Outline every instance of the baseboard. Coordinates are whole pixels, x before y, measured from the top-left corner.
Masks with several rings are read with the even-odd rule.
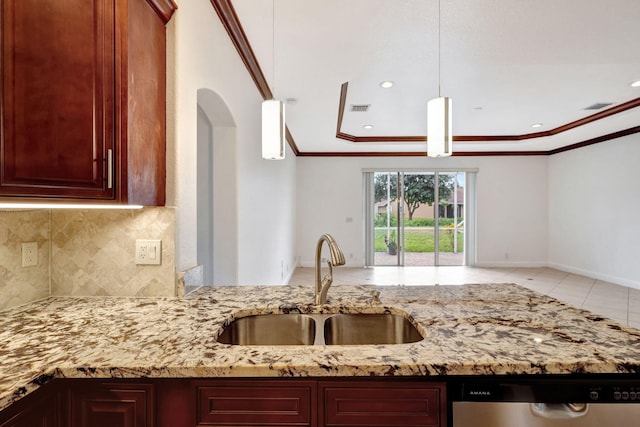
[[[300,261],[300,262],[297,267],[306,268],[315,268],[315,261]],[[338,269],[341,268],[364,268],[364,265],[360,263],[356,264],[347,262],[344,266],[336,267],[334,267]],[[326,261],[325,263],[321,265],[323,269],[324,268],[326,267]]]
[[[289,283],[295,272],[298,267],[299,266],[294,265],[293,268],[291,268],[288,274],[284,279],[282,283],[282,285],[286,285]]]
[[[545,262],[537,261],[536,262],[516,261],[482,261],[476,263],[474,267],[484,267],[488,268],[492,267],[509,268],[539,268],[546,267],[549,265]],[[315,268],[315,261],[300,261],[298,267],[309,268]],[[344,267],[360,268],[364,268],[364,265],[360,264],[356,265],[352,264],[349,264]]]
[[[640,290],[640,282],[620,277],[610,275],[588,270],[551,262],[546,265],[551,268],[552,268],[570,273],[577,274],[604,281]]]
[[[474,267],[485,268],[541,268],[549,266],[546,262],[534,261],[535,262],[525,261],[477,261]]]

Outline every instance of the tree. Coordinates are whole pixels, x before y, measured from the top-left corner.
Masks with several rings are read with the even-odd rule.
[[[404,175],[404,192],[409,220],[413,219],[413,215],[420,205],[424,204],[433,205],[435,197],[435,174],[428,174],[408,173]],[[387,173],[376,173],[374,176],[374,195],[376,203],[387,199]],[[439,174],[439,196],[440,200],[447,200],[450,196],[453,189],[453,175]],[[390,201],[394,201],[398,198],[397,189],[397,174],[393,173],[389,174],[390,180]]]
[[[374,173],[374,194],[375,202],[387,201],[387,177],[389,177],[390,183],[390,201],[393,201],[397,199],[397,173],[391,173],[389,174],[385,173]]]

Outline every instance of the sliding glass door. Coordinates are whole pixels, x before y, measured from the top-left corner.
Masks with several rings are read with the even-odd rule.
[[[366,253],[367,266],[421,266],[464,265],[465,229],[465,201],[466,173],[455,171],[412,172],[394,171],[376,171],[365,174],[368,192],[366,212],[371,217],[364,221],[368,228],[365,232]]]

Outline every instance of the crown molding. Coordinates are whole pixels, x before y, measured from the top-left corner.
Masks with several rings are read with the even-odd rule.
[[[263,99],[272,99],[273,95],[233,6],[231,0],[210,0],[246,68],[254,82]],[[517,135],[462,135],[454,136],[454,141],[464,142],[517,141],[552,136],[623,112],[640,106],[640,97],[546,131]],[[454,151],[453,156],[459,157],[474,156],[530,156],[551,155],[595,144],[640,132],[640,125],[627,129],[593,138],[573,144],[551,150],[527,151],[478,151],[468,152]],[[336,138],[355,143],[381,142],[386,143],[426,142],[426,136],[357,136],[348,134],[341,131],[345,110],[348,87],[348,82],[341,84],[336,132]],[[426,156],[426,152],[303,152],[299,150],[291,133],[287,126],[286,131],[286,139],[294,154],[301,157],[409,157]],[[173,3],[173,0],[146,0],[152,3]]]
[[[478,142],[501,141],[519,141],[538,138],[548,137],[577,128],[640,106],[640,97],[607,109],[546,131],[537,132],[517,135],[454,135],[452,140],[460,142]],[[427,141],[426,135],[422,136],[355,136],[341,131],[342,123],[346,109],[346,101],[348,90],[348,81],[341,85],[336,138],[356,143],[369,143],[373,142],[388,143],[423,142]],[[578,143],[566,147],[582,144]]]
[[[263,73],[253,50],[248,40],[233,6],[230,0],[210,0],[238,53],[254,82],[259,92],[264,100],[273,99],[273,94]],[[296,156],[300,152],[290,131],[286,125],[285,134],[287,142]]]
[[[158,15],[162,20],[164,24],[167,24],[170,20],[174,13],[178,8],[176,4],[173,0],[146,0],[149,5],[155,10]]]

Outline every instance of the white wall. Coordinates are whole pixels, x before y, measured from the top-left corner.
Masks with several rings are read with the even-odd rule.
[[[478,180],[477,255],[477,266],[511,266],[528,267],[545,266],[548,260],[546,234],[548,229],[548,158],[543,156],[534,157],[504,157],[469,159],[479,166]]]
[[[349,266],[363,266],[363,237],[362,168],[452,168],[478,168],[478,239],[477,252],[478,266],[541,266],[547,263],[547,175],[547,157],[492,157],[434,159],[422,158],[377,158],[373,157],[353,158],[298,158],[297,215],[297,252],[301,265],[312,267],[316,241],[322,233],[330,233],[335,237],[343,250]]]
[[[236,172],[237,160],[237,154],[236,127],[214,126],[213,147],[214,162],[213,167],[214,182],[213,207],[214,235],[213,262],[213,283],[220,285],[229,285],[237,283],[238,273],[237,269],[238,263],[238,234],[237,211],[238,206],[237,193],[237,176]]]
[[[640,264],[639,260],[640,224],[640,168],[637,163],[640,158],[640,138],[637,134],[551,156],[549,162],[549,257],[550,265],[557,268],[640,289]]]
[[[296,186],[296,158],[288,148],[285,161],[262,160],[260,147],[261,129],[257,129],[247,143],[240,146],[240,158],[244,160],[239,175],[239,202],[238,217],[239,231],[238,284],[280,284],[287,283],[294,270],[295,264],[294,256],[296,212],[295,208]],[[257,122],[259,128],[260,122],[258,113]],[[240,127],[237,132],[241,134]]]
[[[296,255],[303,265],[312,265],[316,240],[322,233],[331,232],[344,249],[348,265],[363,265],[362,198],[361,168],[478,168],[478,266],[525,266],[548,265],[640,288],[640,264],[634,261],[640,230],[635,218],[640,209],[640,169],[634,164],[640,153],[639,136],[633,136],[548,157],[455,157],[447,159],[405,158],[295,158],[289,150],[285,162],[265,161],[260,158],[260,96],[208,0],[178,0],[179,9],[168,26],[168,205],[176,205],[176,269],[183,270],[196,264],[196,169],[197,89],[210,88],[225,101],[236,125],[237,255],[238,284],[284,283],[293,270]]]
[[[176,267],[178,271],[193,267],[197,262],[196,215],[197,89],[210,89],[223,99],[232,115],[236,128],[236,144],[237,238],[238,284],[281,283],[289,271],[282,271],[282,265],[293,267],[293,224],[295,220],[295,158],[289,151],[287,160],[277,162],[261,160],[260,127],[261,98],[212,6],[208,0],[178,0],[178,9],[168,27],[168,156],[168,204],[177,206],[176,233]]]

